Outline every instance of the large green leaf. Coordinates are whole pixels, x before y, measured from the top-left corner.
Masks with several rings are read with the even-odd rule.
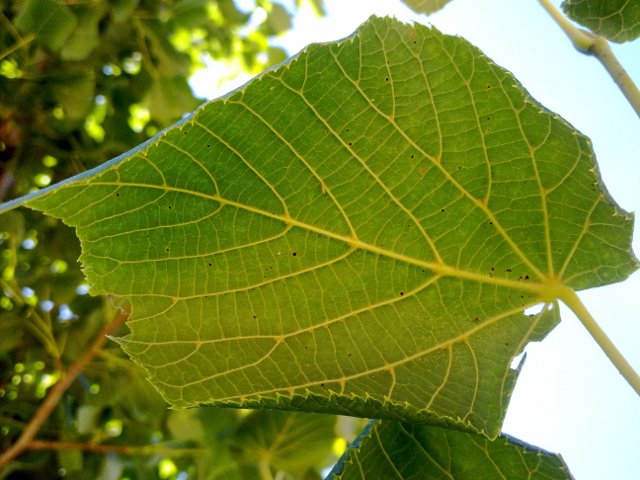
[[[295,475],[296,479],[307,470],[316,466],[325,464],[330,455],[333,442],[336,437],[335,429],[336,417],[328,415],[297,413],[289,413],[265,410],[261,410],[248,415],[234,433],[231,440],[233,451],[237,454],[238,463],[245,466],[257,466],[261,464],[272,467],[276,471],[284,471]]]
[[[563,11],[575,21],[610,40],[620,43],[635,39],[640,36],[640,3],[636,0],[565,0],[562,4]]]
[[[76,17],[69,7],[62,0],[27,0],[22,7],[19,14],[15,20],[16,27],[22,32],[35,34],[37,41],[44,47],[52,51],[56,51],[60,49],[76,27],[77,21]]]
[[[531,480],[568,480],[572,478],[561,457],[530,446],[506,436],[502,436],[492,441],[483,436],[430,426],[384,421],[369,426],[347,451],[328,477],[337,480],[380,478],[389,479],[471,480],[488,479]]]
[[[575,290],[623,280],[637,265],[630,251],[631,217],[616,207],[601,186],[588,140],[566,123],[534,102],[510,75],[461,38],[445,36],[432,28],[373,18],[349,38],[336,43],[310,46],[295,58],[230,95],[206,105],[176,127],[103,166],[26,199],[29,206],[45,211],[76,227],[83,246],[82,262],[94,294],[107,293],[128,297],[132,303],[131,333],[119,341],[167,400],[178,408],[203,404],[300,410],[456,424],[497,436],[516,374],[509,365],[528,341],[542,338],[559,320],[555,299]],[[540,302],[548,303],[539,315],[529,316],[523,310]]]

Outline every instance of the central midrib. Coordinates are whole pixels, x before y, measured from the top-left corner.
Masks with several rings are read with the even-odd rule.
[[[547,297],[549,292],[547,283],[544,278],[539,281],[519,281],[476,273],[458,268],[442,262],[427,261],[379,247],[363,241],[356,237],[337,233],[300,221],[286,214],[280,214],[264,210],[221,197],[216,194],[212,195],[169,185],[158,185],[129,182],[99,182],[93,181],[88,185],[113,186],[123,186],[137,188],[156,189],[190,195],[217,202],[224,206],[229,206],[254,213],[269,218],[275,219],[284,223],[330,238],[343,242],[353,247],[374,253],[382,256],[427,269],[441,276],[453,277],[488,284],[526,291],[536,294],[542,297]]]

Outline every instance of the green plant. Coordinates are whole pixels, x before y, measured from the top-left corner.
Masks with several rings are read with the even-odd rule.
[[[371,428],[360,447],[336,468],[348,478],[359,464],[363,473],[399,469],[402,477],[433,467],[452,478],[475,478],[485,468],[502,470],[510,477],[569,478],[562,464],[552,455],[496,440],[516,374],[509,365],[528,341],[540,338],[559,321],[557,300],[563,301],[584,321],[637,391],[640,387],[637,376],[602,334],[573,291],[624,279],[637,267],[630,249],[631,222],[601,188],[587,139],[535,103],[511,77],[463,40],[443,36],[434,30],[374,18],[346,41],[310,48],[298,57],[225,98],[201,108],[177,126],[113,161],[61,184],[6,204],[5,210],[22,204],[51,213],[75,228],[83,244],[82,262],[94,293],[111,293],[132,301],[131,333],[118,339],[169,402],[177,406],[214,405],[339,413],[389,419]],[[251,461],[265,478],[273,469],[299,473],[296,468],[259,455]],[[428,445],[426,457],[444,456],[432,465],[417,454]],[[530,317],[523,310],[544,302],[541,312]],[[470,461],[474,450],[486,464]],[[264,419],[246,430],[266,428]],[[378,466],[386,451],[392,461]],[[393,419],[430,426],[403,425]]]

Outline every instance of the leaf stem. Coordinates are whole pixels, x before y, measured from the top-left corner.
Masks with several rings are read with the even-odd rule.
[[[0,469],[4,468],[8,463],[28,449],[35,436],[49,417],[64,393],[89,363],[103,348],[109,335],[122,325],[129,315],[129,307],[116,315],[100,332],[96,338],[79,359],[68,368],[63,378],[51,388],[49,393],[15,443],[0,456]]]
[[[640,397],[640,376],[628,362],[595,320],[575,292],[571,289],[567,288],[561,296],[561,300],[570,308],[579,319],[613,364],[622,376],[631,386]]]
[[[260,480],[274,480],[270,467],[269,461],[264,459],[259,461],[258,466],[259,476]]]
[[[577,50],[587,55],[595,56],[600,62],[612,78],[636,113],[640,118],[640,91],[631,78],[619,62],[612,51],[606,39],[591,32],[576,27],[552,4],[550,0],[537,0],[556,22],[569,38]]]

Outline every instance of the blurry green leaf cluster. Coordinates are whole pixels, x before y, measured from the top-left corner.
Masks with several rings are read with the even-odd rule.
[[[4,201],[37,190],[91,168],[139,144],[200,104],[187,82],[193,73],[215,61],[233,63],[237,72],[256,73],[285,59],[288,53],[273,45],[273,38],[291,28],[293,15],[301,2],[279,3],[257,0],[250,11],[230,0],[108,0],[74,1],[49,0],[0,1],[0,201]],[[92,362],[67,393],[38,435],[39,440],[84,445],[84,449],[45,450],[28,452],[0,473],[0,478],[165,478],[255,478],[269,470],[285,478],[320,478],[320,469],[331,465],[359,429],[363,421],[326,416],[211,409],[171,411],[139,370],[113,343]],[[117,312],[114,299],[89,296],[77,262],[81,250],[74,232],[57,220],[22,209],[0,217],[0,451],[5,451],[22,432],[47,393]],[[322,0],[310,2],[317,14],[322,14]],[[98,451],[104,445],[114,446],[114,454]]]

